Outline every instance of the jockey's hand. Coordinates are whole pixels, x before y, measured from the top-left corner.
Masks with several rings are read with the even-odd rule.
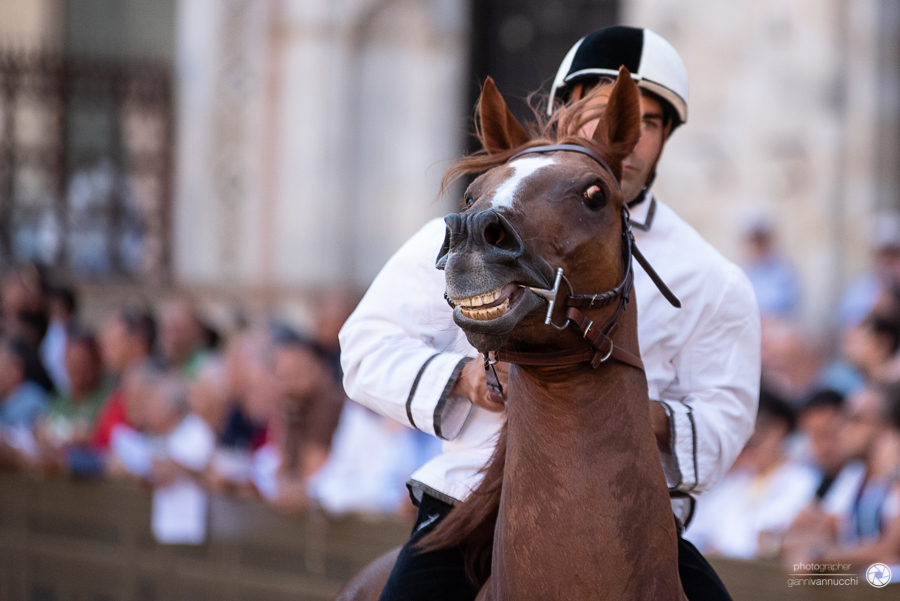
[[[453,394],[466,397],[475,405],[491,412],[501,412],[505,410],[506,399],[505,394],[508,381],[508,364],[499,362],[494,365],[498,379],[504,390],[504,396],[488,389],[483,362],[481,358],[476,358],[465,364],[460,375],[451,392]]]
[[[670,428],[669,419],[664,407],[660,402],[650,400],[650,407],[651,424],[660,450],[667,453],[671,453]]]

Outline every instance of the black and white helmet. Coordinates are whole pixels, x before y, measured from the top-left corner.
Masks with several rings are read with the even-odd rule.
[[[678,120],[673,127],[687,121],[688,87],[687,70],[680,56],[671,44],[651,30],[622,26],[614,26],[595,31],[578,41],[570,50],[561,64],[551,89],[548,116],[553,111],[555,98],[565,99],[574,83],[587,79],[607,76],[615,78],[621,65],[626,67],[639,87],[655,94],[670,104]]]

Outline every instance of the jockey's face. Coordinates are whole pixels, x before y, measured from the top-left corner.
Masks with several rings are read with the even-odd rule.
[[[662,107],[657,100],[646,95],[641,94],[642,134],[634,152],[623,162],[622,187],[625,201],[629,202],[637,197],[655,168],[672,127],[664,123],[664,115]],[[597,106],[605,106],[614,84],[608,83],[594,101]],[[580,134],[586,137],[591,137],[598,122],[594,121],[585,125]],[[588,91],[579,84],[573,88],[572,98],[577,101]]]

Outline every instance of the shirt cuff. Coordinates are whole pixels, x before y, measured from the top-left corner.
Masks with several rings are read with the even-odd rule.
[[[670,435],[670,453],[660,453],[665,474],[670,489],[689,492],[696,488],[698,480],[698,467],[696,429],[691,407],[683,403],[660,401],[667,413],[669,419]]]
[[[468,418],[473,406],[467,398],[450,393],[459,376],[463,367],[472,358],[452,353],[438,353],[429,358],[421,367],[415,379],[406,403],[406,412],[411,425],[420,430],[446,440],[452,440],[457,437]]]

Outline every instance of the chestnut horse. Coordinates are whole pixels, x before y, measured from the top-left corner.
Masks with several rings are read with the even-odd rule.
[[[419,544],[424,551],[461,545],[467,557],[470,576],[482,585],[478,600],[685,600],[678,573],[676,527],[650,421],[647,384],[638,354],[636,307],[630,302],[632,242],[620,189],[622,161],[631,153],[641,134],[638,87],[623,66],[604,109],[592,94],[537,129],[533,139],[513,116],[489,78],[479,101],[479,135],[485,151],[459,162],[448,171],[444,184],[465,173],[484,172],[466,191],[466,210],[446,217],[447,234],[437,267],[444,269],[454,320],[480,353],[510,362],[507,421],[481,485]],[[397,551],[368,567],[338,599],[377,599]],[[571,134],[597,124],[590,139]],[[484,294],[497,300],[483,306]]]

